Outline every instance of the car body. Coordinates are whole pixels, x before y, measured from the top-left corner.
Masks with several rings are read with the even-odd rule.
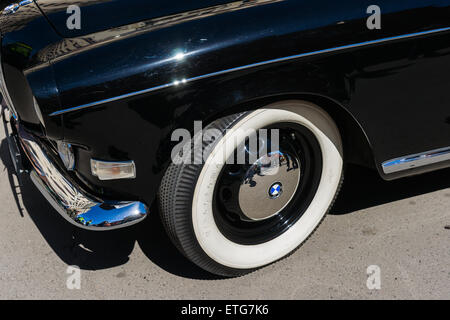
[[[171,162],[171,151],[176,143],[172,138],[173,131],[182,127],[194,133],[194,120],[208,124],[232,114],[246,112],[280,101],[293,100],[310,102],[321,107],[332,117],[341,133],[345,161],[375,168],[383,179],[390,180],[450,167],[450,0],[377,1],[382,13],[382,28],[368,29],[370,1],[353,0],[344,2],[328,1],[265,0],[243,1],[208,0],[202,1],[88,0],[84,1],[36,0],[10,5],[0,17],[3,96],[13,114],[9,131],[11,143],[22,146],[12,148],[14,161],[32,173],[33,180],[47,197],[68,220],[83,228],[100,230],[126,226],[142,220],[155,200],[165,173]],[[101,180],[92,173],[91,159],[109,163],[133,163],[136,175],[130,179]],[[58,154],[58,142],[73,152],[73,168],[66,168]],[[68,10],[69,4],[81,8],[80,28],[68,28],[68,19],[75,11]],[[53,182],[38,172],[43,160],[57,172]],[[71,192],[62,195],[57,192],[62,183]],[[82,198],[82,204],[74,204],[73,200]]]

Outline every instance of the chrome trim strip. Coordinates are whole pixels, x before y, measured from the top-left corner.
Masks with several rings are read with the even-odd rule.
[[[54,208],[68,221],[78,227],[85,229],[99,231],[115,229],[121,228],[135,224],[143,220],[149,213],[147,206],[141,202],[123,201],[103,201],[90,196],[69,180],[48,155],[41,143],[19,126],[18,128],[19,140],[25,153],[34,169],[30,173],[31,179],[38,189]]]
[[[260,62],[223,70],[207,74],[186,79],[181,79],[165,84],[142,90],[94,102],[78,106],[65,109],[51,113],[50,116],[55,116],[107,103],[159,90],[167,88],[182,85],[194,81],[212,77],[246,69],[262,66],[275,63],[282,62],[315,55],[328,53],[365,46],[383,43],[389,41],[406,39],[419,36],[442,32],[446,31],[450,31],[450,27],[443,28],[397,36],[385,38],[348,45],[299,54]]]
[[[382,164],[383,170],[385,174],[389,174],[406,170],[425,166],[433,164],[450,160],[450,146],[445,148],[437,149],[422,153],[403,157],[387,161]]]
[[[9,5],[3,9],[2,14],[4,15],[8,15],[13,14],[19,10],[20,8],[20,4],[14,3],[10,5]]]

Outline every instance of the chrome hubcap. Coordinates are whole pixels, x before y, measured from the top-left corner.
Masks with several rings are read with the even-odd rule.
[[[239,150],[224,167],[217,180],[212,204],[215,222],[223,235],[230,240],[243,245],[254,245],[269,241],[279,236],[291,227],[303,214],[312,200],[319,184],[322,170],[322,162],[320,146],[315,137],[308,129],[300,125],[291,123],[280,123],[266,129],[275,128],[279,130],[279,145],[273,144],[271,140],[264,137],[265,143],[262,148],[259,142],[258,152],[250,153],[251,148],[245,148],[245,164],[239,164]]]
[[[239,189],[239,206],[246,218],[252,221],[258,221],[268,219],[276,215],[286,207],[296,192],[300,182],[301,170],[299,160],[289,154],[278,151],[262,157],[255,162],[247,171]]]

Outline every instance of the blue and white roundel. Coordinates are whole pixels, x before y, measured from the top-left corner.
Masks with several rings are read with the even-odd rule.
[[[270,187],[269,192],[269,196],[272,198],[276,198],[280,196],[282,192],[282,184],[280,182],[276,182]]]

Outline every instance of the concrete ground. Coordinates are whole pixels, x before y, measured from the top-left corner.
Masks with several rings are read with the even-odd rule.
[[[124,230],[96,233],[76,229],[64,220],[50,207],[28,179],[22,181],[22,187],[18,189],[2,130],[0,130],[0,218],[0,299],[251,299],[450,299],[450,230],[445,228],[450,225],[450,169],[391,182],[382,181],[374,171],[349,166],[343,190],[336,205],[317,231],[297,252],[285,260],[254,273],[237,279],[218,279],[202,271],[178,254],[164,233],[156,211],[143,223]],[[69,290],[66,284],[68,276],[66,272],[69,264],[81,267],[81,290]],[[366,284],[369,276],[366,269],[370,266],[379,266],[381,290],[369,290]]]

